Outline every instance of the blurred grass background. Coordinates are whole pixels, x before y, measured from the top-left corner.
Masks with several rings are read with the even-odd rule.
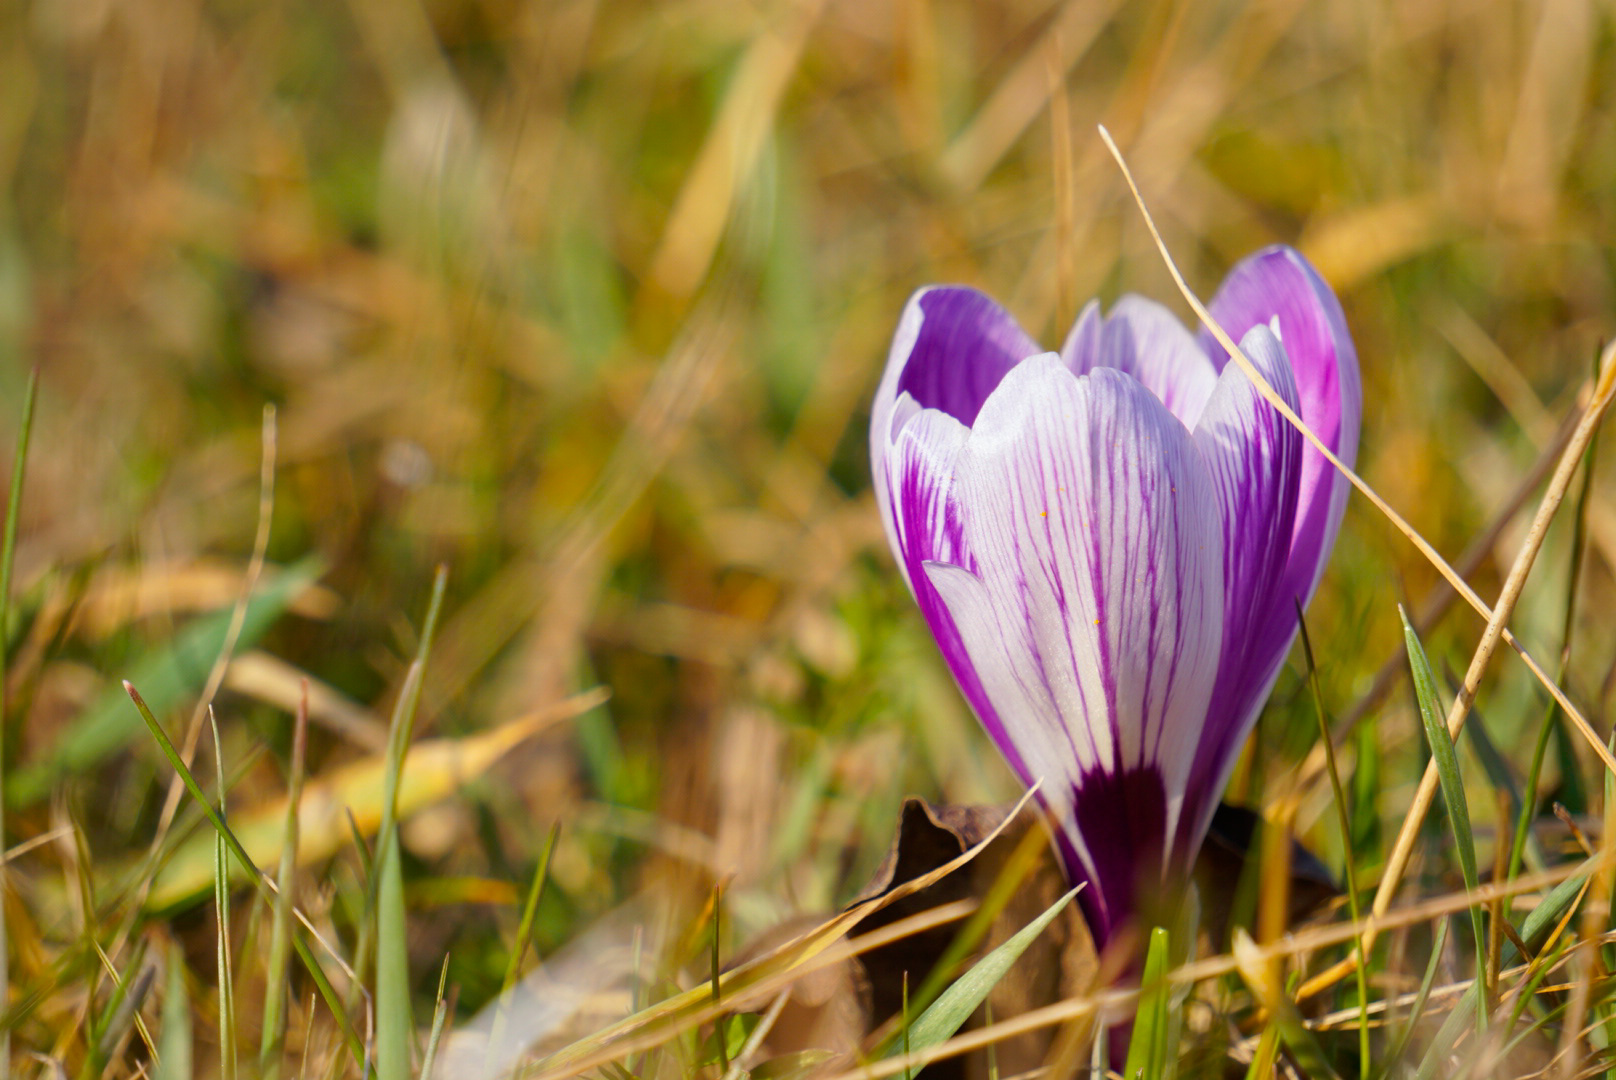
[[[127,869],[152,840],[169,772],[124,702],[102,753],[68,756],[117,683],[153,656],[178,667],[164,722],[183,730],[213,654],[177,648],[188,628],[229,613],[246,574],[258,520],[262,409],[276,406],[277,472],[266,584],[311,555],[321,576],[242,646],[217,702],[235,811],[283,793],[298,678],[316,681],[311,776],[375,753],[414,646],[436,564],[450,568],[445,617],[426,677],[418,735],[469,737],[601,684],[611,701],[545,732],[404,825],[417,994],[428,1003],[446,950],[464,1014],[497,991],[524,889],[551,823],[564,823],[534,932],[542,956],[619,903],[648,892],[688,915],[726,873],[737,943],[787,916],[845,902],[880,856],[904,793],[962,802],[1004,800],[1016,790],[956,694],[891,563],[867,489],[866,412],[902,302],[920,284],[953,280],[986,288],[1052,345],[1088,296],[1140,291],[1184,312],[1093,126],[1116,133],[1191,283],[1208,297],[1230,263],[1264,243],[1296,243],[1341,294],[1363,363],[1365,475],[1452,557],[1489,526],[1554,435],[1601,341],[1615,330],[1616,19],[1593,0],[1390,2],[1027,0],[531,0],[78,0],[0,8],[0,442],[11,445],[29,369],[42,378],[20,533],[7,691],[8,844],[55,833],[7,868],[12,1000],[43,994],[18,1021],[13,1048],[79,1060],[73,1024],[95,1001],[95,964],[59,965],[73,943],[129,916]],[[1311,615],[1327,705],[1343,714],[1402,642],[1394,603],[1420,603],[1436,575],[1357,500]],[[1609,473],[1597,471],[1568,687],[1603,732],[1616,644],[1609,620],[1616,537]],[[1240,795],[1251,803],[1309,752],[1315,724],[1299,676],[1283,675]],[[1367,713],[1383,758],[1378,813],[1395,823],[1422,763],[1417,716],[1403,691]],[[1571,529],[1559,525],[1513,625],[1541,659],[1561,650]],[[1542,692],[1506,657],[1480,699],[1493,739],[1524,770]],[[351,932],[352,851],[310,866],[299,900],[340,940]],[[140,931],[184,944],[193,982],[211,980],[212,913],[192,904]],[[1484,548],[1472,581],[1490,597],[1525,528],[1517,516]],[[1315,778],[1297,827],[1334,864],[1328,785]],[[1573,811],[1595,772],[1580,747],[1546,774]],[[1461,667],[1480,624],[1459,612],[1427,644]]]

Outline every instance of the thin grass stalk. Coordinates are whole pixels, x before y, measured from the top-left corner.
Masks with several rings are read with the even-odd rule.
[[[1522,986],[1516,993],[1510,1009],[1507,1024],[1494,1028],[1507,1037],[1490,1056],[1480,1057],[1477,1070],[1480,1075],[1488,1075],[1492,1070],[1494,1061],[1505,1056],[1524,1039],[1542,1026],[1541,1021],[1529,1025],[1521,1032],[1514,1031],[1527,1007],[1535,1000],[1544,979],[1565,959],[1573,945],[1569,940],[1562,939],[1556,943],[1546,962],[1533,964],[1528,969]]]
[[[450,957],[445,953],[435,999],[433,1018],[420,1074],[421,1080],[431,1080],[442,1035],[450,1010],[445,994]]]
[[[436,573],[423,630],[390,725],[375,878],[375,1004],[376,1026],[375,1061],[379,1080],[409,1080],[415,1034],[408,957],[408,931],[404,895],[402,857],[397,824],[397,800],[399,785],[412,739],[420,698],[420,688],[446,591],[447,568],[441,565]]]
[[[1580,415],[1573,411],[1563,419],[1553,438],[1546,443],[1482,531],[1473,538],[1452,564],[1459,575],[1467,579],[1492,557],[1500,540],[1533,493],[1548,479],[1576,428]],[[1390,653],[1377,671],[1369,689],[1359,696],[1338,720],[1341,730],[1336,736],[1352,730],[1381,703],[1407,671],[1405,652],[1399,648]],[[1422,636],[1429,634],[1450,610],[1458,595],[1446,580],[1439,580],[1415,609],[1415,626]],[[1302,767],[1302,781],[1310,780],[1324,768],[1322,756],[1310,755]]]
[[[144,964],[144,944],[136,950],[136,961],[127,967],[125,977],[118,982],[115,996],[109,1007],[103,1027],[94,1043],[95,1057],[103,1068],[117,1056],[132,1032],[139,1031],[150,1054],[155,1051],[139,1012],[155,979],[156,967]]]
[[[1585,912],[1589,928],[1585,933],[1591,938],[1597,935],[1602,942],[1611,940],[1606,932],[1611,926],[1610,911],[1612,900],[1616,895],[1616,870],[1608,870],[1596,878],[1594,899]],[[1603,786],[1604,812],[1602,846],[1616,845],[1616,777],[1606,774]],[[1616,1013],[1608,996],[1594,1006],[1604,1022],[1607,1049],[1616,1048]],[[1610,952],[1608,948],[1597,947],[1592,950],[1594,962],[1604,977],[1610,975]],[[1596,912],[1602,912],[1604,920],[1602,925]],[[1612,735],[1612,743],[1616,746],[1616,734]]]
[[[354,969],[363,973],[370,967],[376,932],[374,917],[381,874],[385,866],[385,840],[396,828],[399,779],[412,737],[420,700],[426,660],[436,633],[447,583],[447,568],[441,565],[437,570],[417,651],[406,674],[389,723],[387,763],[383,781],[383,796],[373,865],[366,886],[366,907],[355,949]]]
[[[712,1002],[715,1007],[722,1006],[722,969],[720,952],[722,941],[722,917],[724,882],[720,881],[715,887],[713,902],[711,965]],[[720,1074],[726,1074],[730,1070],[727,1051],[726,1020],[721,1011],[715,1025],[716,1043]],[[905,977],[905,1016],[907,1016],[907,971]]]
[[[277,874],[277,888],[273,907],[270,949],[266,972],[266,986],[258,1067],[263,1080],[277,1080],[281,1072],[287,1021],[286,1010],[288,989],[284,981],[288,965],[299,838],[299,810],[304,778],[308,717],[308,681],[304,679],[298,708],[295,715],[288,785],[288,799],[284,842]]]
[[[1443,725],[1437,701],[1435,678],[1421,644],[1404,609],[1399,606],[1420,711],[1432,756],[1430,766],[1438,773],[1466,891],[1473,894],[1479,889],[1479,874],[1470,815],[1455,745],[1447,727]],[[1491,988],[1485,981],[1487,970],[1487,939],[1481,904],[1473,904],[1470,909],[1476,956],[1476,977],[1481,980],[1482,992],[1476,998],[1477,1031],[1485,1031]]]
[[[1267,1080],[1276,1075],[1276,1069],[1280,1044],[1280,1033],[1277,1025],[1271,1022],[1264,1027],[1251,1062],[1245,1074],[1246,1080]]]
[[[488,1043],[488,1054],[492,1055],[496,1048],[503,1045],[506,1025],[508,1021],[507,1005],[520,973],[539,904],[543,896],[553,853],[560,833],[560,821],[552,825],[534,873],[520,919],[515,942],[509,955]],[[485,1076],[491,1072],[491,1058],[485,1058]]]
[[[10,719],[7,709],[7,688],[9,680],[10,600],[20,505],[38,387],[38,368],[30,371],[24,399],[5,518],[3,538],[0,542],[0,850],[5,850],[5,787],[7,732]],[[8,934],[5,914],[8,871],[4,861],[0,861],[0,987],[10,987]],[[10,1080],[10,1027],[0,1027],[0,1080]]]
[[[777,994],[761,1017],[758,1023],[740,1049],[730,1067],[722,1076],[721,1080],[741,1080],[744,1065],[756,1052],[771,1031],[791,997],[791,992],[788,988]]]
[[[1298,626],[1307,668],[1308,681],[1318,723],[1341,834],[1349,910],[1352,921],[1357,922],[1361,916],[1352,837],[1352,817],[1341,780],[1324,706],[1315,657],[1300,600],[1295,601]],[[1354,938],[1354,949],[1357,953],[1356,984],[1360,1012],[1359,1035],[1359,1073],[1362,1080],[1369,1080],[1371,1069],[1368,1005],[1367,959],[1363,954],[1363,941]]]
[[[64,876],[70,876],[69,885],[75,889],[80,926],[79,946],[82,960],[92,965],[92,975],[88,978],[82,1010],[83,1022],[79,1027],[81,1032],[93,1031],[98,1023],[97,995],[102,967],[94,966],[94,959],[101,955],[102,949],[96,938],[96,910],[91,872],[93,861],[83,827],[77,820],[68,818],[71,824],[66,834]],[[65,817],[67,812],[59,799],[56,809]]]
[[[260,490],[256,531],[246,573],[218,654],[215,658],[186,730],[184,761],[193,762],[205,719],[226,674],[266,561],[273,516],[278,439],[276,408],[268,403],[262,412]],[[154,860],[161,848],[178,808],[183,788],[177,779],[170,783],[150,848]],[[145,894],[155,879],[153,875],[141,881],[138,910],[143,904]]]
[[[217,835],[215,849],[215,898],[217,929],[217,957],[219,996],[218,1030],[221,1080],[235,1080],[237,1073],[236,1024],[231,947],[230,914],[230,888],[226,846],[222,833]],[[216,776],[221,821],[225,821],[226,785],[223,761],[223,749],[216,718],[210,706],[208,716],[214,739]]]
[[[1589,903],[1583,907],[1580,937],[1572,963],[1577,973],[1567,1011],[1567,1022],[1563,1027],[1556,1075],[1565,1080],[1577,1075],[1583,1051],[1584,1023],[1590,1011],[1599,1012],[1599,1006],[1591,1000],[1592,985],[1606,976],[1598,944],[1603,930],[1601,916],[1608,921],[1612,887],[1609,869],[1590,876]],[[1616,849],[1616,836],[1611,832],[1616,826],[1616,794],[1609,776],[1604,784],[1604,818],[1599,850],[1608,868],[1610,864],[1609,854]],[[1603,1023],[1606,1018],[1601,1017],[1595,1024]]]
[[[123,685],[164,756],[180,775],[183,785],[267,902],[271,899],[271,887],[266,877],[209,801],[176,747],[167,735],[133,685],[126,681]],[[337,1024],[353,1060],[357,1063],[365,1062],[365,1046],[353,1028],[347,1012],[322,968],[300,935],[293,934],[292,944]]]
[[[1505,1030],[1513,1028],[1530,1002],[1534,989],[1565,957],[1574,943],[1563,934],[1578,910],[1590,884],[1585,882],[1576,900],[1565,912],[1549,938],[1529,964],[1524,989],[1518,992],[1511,1003]]]
[[[130,963],[121,974],[108,955],[97,946],[95,950],[100,967],[112,980],[113,988],[107,1004],[86,1034],[86,1052],[79,1071],[80,1080],[93,1080],[104,1073],[113,1045],[128,1028],[132,1015],[127,1008],[133,994],[137,1007],[145,992],[136,985],[144,969],[144,942],[137,944]]]
[[[1378,1080],[1390,1074],[1391,1069],[1400,1062],[1419,1022],[1422,1018],[1432,991],[1449,930],[1449,919],[1443,918],[1436,921],[1436,930],[1429,959],[1415,998],[1411,1005],[1407,1022],[1395,1037],[1384,1055],[1382,1067],[1376,1070],[1375,1076]]]
[[[1507,922],[1502,899],[1491,902],[1488,908],[1488,933],[1486,960],[1486,986],[1498,987],[1504,926]],[[1497,834],[1494,844],[1494,859],[1492,871],[1492,880],[1506,880],[1507,868],[1510,834],[1510,807],[1508,793],[1499,790],[1496,794],[1496,822]]]
[[[1570,661],[1576,613],[1576,602],[1588,541],[1588,510],[1591,499],[1594,463],[1598,442],[1597,433],[1584,453],[1583,471],[1576,501],[1560,651],[1555,680],[1562,681]],[[1519,872],[1537,803],[1537,786],[1549,739],[1555,729],[1556,703],[1551,699],[1546,706],[1523,794],[1522,805],[1510,856],[1508,875],[1512,877]]]
[[[178,944],[171,941],[167,945],[165,984],[161,1013],[162,1021],[158,1055],[153,1070],[154,1080],[192,1080],[192,1011],[185,973],[185,963],[183,951]]]
[[[396,828],[387,834],[380,846],[376,911],[375,1027],[374,1056],[378,1080],[410,1080],[414,1033],[408,953],[407,921],[403,891],[402,854]]]

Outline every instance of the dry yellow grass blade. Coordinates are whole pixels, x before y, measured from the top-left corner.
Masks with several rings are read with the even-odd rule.
[[[386,748],[386,725],[332,686],[262,650],[252,650],[233,659],[227,671],[224,686],[231,690],[289,712],[297,711],[305,696],[310,718],[362,749],[379,752]]]
[[[677,198],[649,271],[649,280],[668,296],[683,299],[693,295],[710,267],[737,191],[749,175],[772,124],[785,88],[796,66],[809,32],[816,20],[824,0],[801,0],[787,18],[767,23],[749,47],[730,84],[716,120]]]
[[[943,152],[938,169],[951,188],[958,192],[974,191],[1019,139],[1050,98],[1054,74],[1062,80],[1109,22],[1121,0],[1068,0],[1043,36],[998,86],[966,128]],[[1055,72],[1049,70],[1048,59],[1053,55],[1059,57]]]
[[[74,615],[75,625],[94,640],[104,639],[135,620],[178,613],[205,612],[227,607],[238,600],[244,573],[243,567],[219,560],[203,559],[154,564],[150,562],[126,567],[107,567],[98,571]],[[299,592],[289,603],[287,610],[306,619],[329,620],[338,610],[341,602],[333,591],[316,583]]]
[[[488,732],[470,738],[425,740],[411,747],[398,786],[398,812],[401,817],[450,795],[466,781],[479,775],[512,748],[555,723],[581,714],[605,701],[608,692],[599,688],[567,699],[550,708],[508,722]],[[336,769],[307,783],[299,803],[299,862],[304,865],[327,858],[351,842],[349,811],[363,833],[373,832],[381,821],[386,754],[376,754]],[[146,902],[151,910],[163,910],[201,893],[212,883],[214,834],[205,830],[182,845],[159,874]],[[284,796],[231,815],[230,826],[257,866],[271,865],[278,859],[285,834],[286,800]]]

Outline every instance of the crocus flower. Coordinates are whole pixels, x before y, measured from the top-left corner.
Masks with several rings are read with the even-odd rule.
[[[1091,301],[1059,353],[1044,352],[993,299],[966,287],[931,287],[914,295],[902,316],[873,409],[871,447],[875,491],[895,556],[951,670],[983,725],[1023,782],[1038,781],[1070,876],[1091,885],[1080,894],[1090,926],[1102,944],[1127,922],[1145,891],[1179,880],[1198,851],[1234,762],[1278,674],[1297,629],[1295,604],[1310,599],[1337,534],[1348,488],[1343,478],[1264,398],[1208,332],[1193,335],[1161,305],[1126,295],[1105,315]],[[1355,351],[1335,296],[1299,252],[1277,246],[1252,255],[1233,270],[1210,305],[1211,314],[1315,434],[1349,465],[1356,456],[1362,398]]]

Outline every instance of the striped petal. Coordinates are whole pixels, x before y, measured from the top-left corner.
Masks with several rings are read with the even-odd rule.
[[[969,566],[928,563],[925,570],[949,613],[1000,728],[994,735],[1026,781],[1044,780],[1042,796],[1061,822],[1079,875],[1095,883],[1084,901],[1097,934],[1104,938],[1132,908],[1139,875],[1158,883],[1168,869],[1167,838],[1175,835],[1181,800],[1215,679],[1223,621],[1223,537],[1212,479],[1188,432],[1144,386],[1126,373],[1104,369],[1077,378],[1053,355],[1018,365],[988,400],[954,462],[954,498]]]
[[[1362,392],[1356,353],[1339,303],[1330,288],[1301,254],[1288,247],[1274,246],[1246,258],[1231,271],[1209,306],[1213,318],[1238,342],[1256,325],[1276,325],[1293,369],[1301,418],[1344,463],[1355,465],[1362,408]],[[1291,555],[1282,591],[1287,606],[1293,596],[1305,605],[1315,589],[1339,529],[1349,488],[1347,480],[1310,444],[1303,451]],[[1221,370],[1228,356],[1205,329],[1199,342]]]
[[[1075,373],[1083,374],[1100,367],[1128,372],[1154,394],[1186,427],[1193,428],[1217,381],[1218,369],[1181,322],[1165,306],[1135,295],[1125,295],[1118,300],[1108,316],[1102,317],[1095,301],[1086,306],[1062,348],[1062,356]]]
[[[1297,508],[1297,485],[1304,443],[1300,433],[1269,404],[1237,364],[1227,364],[1193,434],[1196,446],[1211,472],[1219,506],[1224,543],[1224,621],[1218,677],[1186,792],[1179,849],[1187,859],[1198,848],[1242,743],[1255,720],[1282,665],[1297,628],[1292,598],[1284,593]],[[1297,409],[1297,392],[1290,363],[1283,346],[1268,327],[1258,325],[1245,335],[1240,348],[1290,408]]]
[[[920,289],[905,306],[872,407],[870,449],[874,486],[889,538],[902,563],[896,540],[896,521],[892,515],[893,495],[888,489],[889,469],[884,461],[909,417],[921,410],[937,410],[969,428],[984,403],[1009,370],[1022,360],[1042,351],[1001,306],[980,291],[963,287],[947,286]]]
[[[889,534],[897,559],[941,652],[962,691],[988,732],[1006,750],[1011,766],[1021,773],[1023,766],[1003,738],[1003,725],[968,655],[954,621],[924,569],[931,561],[972,565],[961,534],[961,521],[953,493],[956,459],[970,432],[956,420],[939,410],[920,410],[906,394],[896,413],[903,422],[884,462],[890,502],[884,509],[894,525]]]

